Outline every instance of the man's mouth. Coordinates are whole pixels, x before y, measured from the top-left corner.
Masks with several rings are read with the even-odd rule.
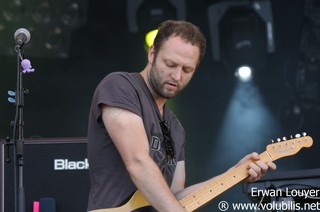
[[[168,82],[165,84],[167,89],[170,90],[176,90],[178,86],[177,85],[176,83],[172,83]]]

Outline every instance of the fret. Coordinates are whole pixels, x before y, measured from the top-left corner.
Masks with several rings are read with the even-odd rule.
[[[184,207],[186,211],[192,211],[203,205],[238,183],[248,177],[249,164],[254,161],[249,161],[245,163],[229,170],[224,174],[220,175],[215,178],[207,185],[201,188],[190,195],[180,200],[180,202]],[[271,161],[266,152],[260,153],[260,160],[264,162]]]

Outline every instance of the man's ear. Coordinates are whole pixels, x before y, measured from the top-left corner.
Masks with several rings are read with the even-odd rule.
[[[149,48],[148,53],[148,62],[152,64],[154,59],[155,52],[154,45],[153,45]]]

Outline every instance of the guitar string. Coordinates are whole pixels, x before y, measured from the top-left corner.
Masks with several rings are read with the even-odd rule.
[[[253,161],[249,161],[233,169],[226,172],[225,174],[221,175],[211,182],[206,186],[181,200],[180,201],[183,205],[187,205],[187,211],[191,211],[196,209],[213,198],[217,196],[229,188],[233,186],[248,176],[247,169],[248,171],[249,164]],[[269,161],[268,157],[265,153],[265,152],[260,154],[260,160],[265,162]]]

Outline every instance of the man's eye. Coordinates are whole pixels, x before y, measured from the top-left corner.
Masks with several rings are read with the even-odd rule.
[[[186,68],[182,70],[186,73],[189,73],[193,71],[193,69],[191,68]]]

